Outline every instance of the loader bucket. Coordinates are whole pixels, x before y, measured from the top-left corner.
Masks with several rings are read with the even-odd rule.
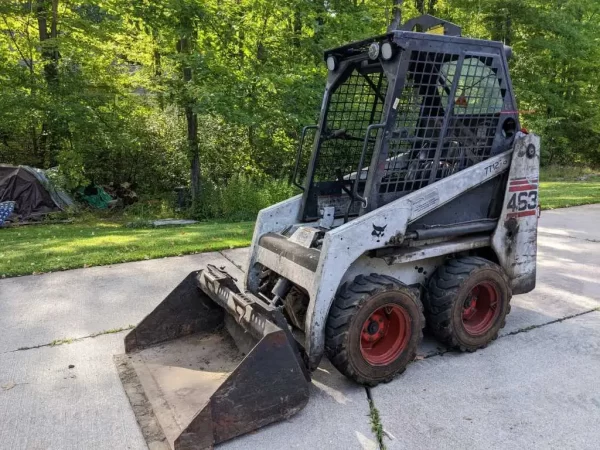
[[[216,444],[257,429],[270,423],[288,418],[302,409],[308,401],[310,378],[304,364],[301,351],[279,312],[270,308],[268,304],[249,294],[242,294],[231,277],[212,265],[203,270],[192,273],[171,292],[164,301],[125,337],[126,354],[114,356],[118,372],[143,434],[150,450],[189,450],[211,449]]]

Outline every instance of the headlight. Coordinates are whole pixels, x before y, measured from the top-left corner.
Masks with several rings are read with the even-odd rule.
[[[388,60],[392,58],[393,54],[393,50],[392,45],[390,42],[386,42],[382,44],[381,49],[381,53],[382,57],[384,60]]]
[[[335,57],[333,56],[329,56],[326,61],[327,65],[327,67],[330,71],[334,71],[337,67],[337,61]]]
[[[373,60],[377,59],[379,55],[380,49],[379,43],[375,42],[370,45],[368,52],[368,55],[371,60]]]

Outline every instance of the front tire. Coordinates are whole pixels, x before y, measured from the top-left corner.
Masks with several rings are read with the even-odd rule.
[[[333,365],[344,375],[360,384],[374,386],[382,382],[388,382],[404,371],[407,365],[414,359],[418,346],[422,339],[422,329],[424,325],[423,307],[416,292],[395,279],[384,275],[372,274],[368,276],[360,275],[350,284],[343,285],[336,297],[328,317],[326,328],[326,352]]]
[[[428,327],[439,340],[452,348],[472,352],[484,347],[497,338],[500,329],[505,326],[506,316],[510,311],[510,301],[512,293],[508,279],[502,268],[488,260],[478,257],[465,257],[450,260],[436,271],[429,281],[424,303]]]

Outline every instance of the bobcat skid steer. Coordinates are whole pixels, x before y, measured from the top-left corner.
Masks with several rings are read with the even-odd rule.
[[[494,340],[505,323],[512,295],[534,290],[536,274],[540,138],[521,129],[507,64],[510,49],[499,43],[461,37],[456,25],[425,15],[388,34],[327,51],[324,58],[329,71],[319,123],[303,130],[293,177],[302,194],[265,209],[258,214],[249,259],[243,272],[233,266],[208,265],[191,274],[125,338],[126,354],[115,357],[121,378],[150,449],[203,449],[298,413],[308,402],[310,377],[325,354],[341,373],[360,384],[372,386],[393,379],[414,359],[425,326],[448,347],[473,352]],[[310,134],[313,143],[310,155],[302,149]]]

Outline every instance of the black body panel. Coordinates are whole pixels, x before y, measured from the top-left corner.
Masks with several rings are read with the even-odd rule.
[[[505,151],[511,148],[515,133],[519,128],[518,116],[507,65],[505,46],[501,43],[465,38],[454,35],[437,35],[399,30],[395,32],[327,51],[324,58],[335,58],[336,70],[330,70],[319,123],[307,176],[305,181],[301,219],[309,222],[318,218],[323,207],[335,206],[336,217],[351,217],[367,213],[401,197]],[[463,217],[474,220],[493,217],[494,198],[501,194],[501,182],[495,181],[468,194],[468,200],[443,207],[440,218],[444,224]],[[392,49],[391,58],[383,59],[383,44]],[[453,25],[438,21],[445,26],[457,34]],[[454,208],[470,210],[449,213]]]

